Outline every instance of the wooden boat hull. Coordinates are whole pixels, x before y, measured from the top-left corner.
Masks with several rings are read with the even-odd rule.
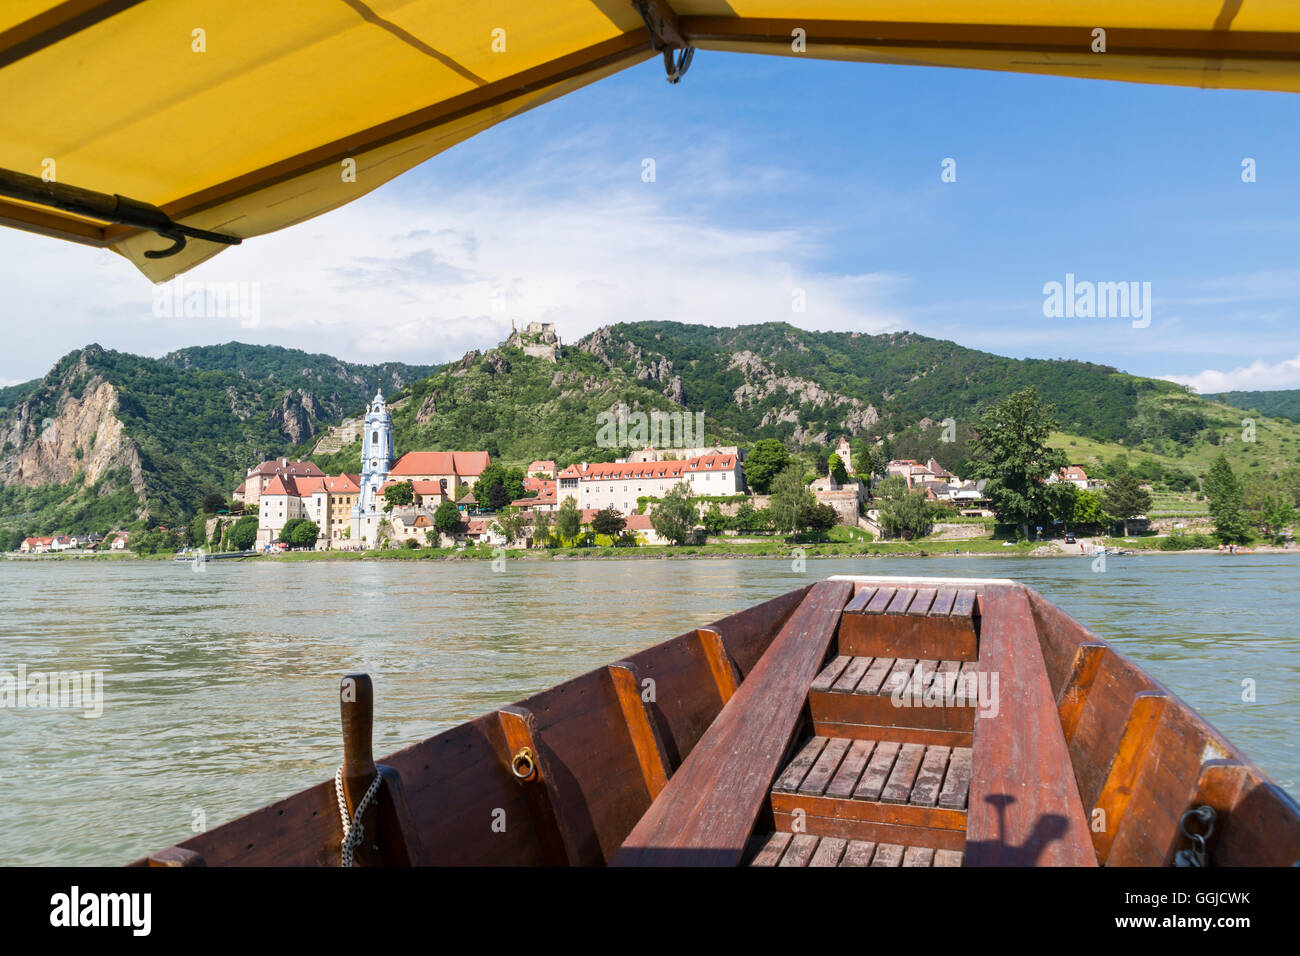
[[[1300,859],[1300,806],[1183,702],[1035,591],[1006,580],[835,578],[790,592],[466,723],[381,759],[382,785],[364,819],[367,835],[356,862],[368,865],[1065,865],[1171,865],[1205,827],[1187,812],[1209,806],[1215,814],[1207,845],[1210,865],[1291,865]],[[329,780],[134,863],[138,865],[340,865],[342,832],[334,782]],[[351,809],[371,779],[368,700],[350,703],[344,698],[345,784]]]

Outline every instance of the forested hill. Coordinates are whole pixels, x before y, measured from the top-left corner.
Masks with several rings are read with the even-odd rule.
[[[131,522],[144,513],[161,522],[178,522],[194,512],[204,495],[216,490],[230,493],[251,464],[295,451],[325,427],[363,406],[377,387],[392,393],[431,371],[429,366],[355,364],[291,349],[230,343],[178,351],[156,360],[91,345],[65,356],[40,380],[8,389],[0,416],[0,527],[22,522],[29,534],[101,530]]]

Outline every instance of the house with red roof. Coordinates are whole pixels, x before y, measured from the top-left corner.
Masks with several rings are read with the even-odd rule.
[[[275,460],[265,461],[247,471],[245,481],[234,491],[233,498],[247,505],[259,505],[261,496],[274,478],[281,475],[292,478],[303,477],[324,477],[323,471],[313,463],[308,461],[292,461],[283,458]]]
[[[350,514],[361,492],[360,475],[346,473],[335,476],[294,475],[281,473],[273,476],[260,494],[257,543],[262,547],[276,542],[287,521],[303,517],[316,523],[321,532],[316,544],[317,549],[339,547],[350,538]]]
[[[1081,490],[1094,490],[1101,486],[1101,482],[1090,478],[1081,466],[1070,465],[1061,469],[1046,479],[1046,483],[1050,484],[1060,482],[1067,482],[1073,484]]]
[[[395,481],[416,481],[433,482],[438,488],[437,493],[453,499],[458,485],[472,486],[491,463],[490,454],[485,451],[419,451],[407,453],[397,460],[388,472],[388,477]]]
[[[598,510],[611,506],[625,514],[634,513],[641,497],[665,497],[677,484],[686,483],[695,496],[741,494],[744,490],[743,467],[738,455],[728,453],[703,455],[683,460],[572,464],[557,475],[557,496],[560,503],[571,496],[583,510]]]

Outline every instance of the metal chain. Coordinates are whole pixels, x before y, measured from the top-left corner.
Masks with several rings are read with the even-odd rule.
[[[355,867],[354,852],[364,838],[364,829],[361,822],[362,817],[377,792],[383,778],[378,772],[364,795],[357,805],[354,815],[349,819],[343,782],[343,769],[341,765],[335,775],[335,787],[342,824],[343,834],[341,845],[341,866],[346,868]]]
[[[1216,812],[1206,804],[1196,808],[1190,809],[1183,814],[1179,822],[1180,830],[1194,845],[1190,848],[1178,851],[1175,855],[1174,863],[1175,867],[1206,867],[1210,865],[1206,841],[1213,831],[1216,818]],[[1195,818],[1206,826],[1205,833],[1193,833],[1188,828],[1188,823]]]

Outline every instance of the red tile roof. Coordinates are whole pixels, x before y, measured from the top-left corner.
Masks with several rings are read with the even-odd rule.
[[[279,474],[272,478],[262,493],[264,497],[283,495],[298,497],[305,497],[324,491],[335,494],[360,493],[360,476],[343,473],[337,476],[296,476]]]
[[[266,497],[281,495],[298,496],[297,484],[292,476],[276,474],[271,480],[263,491],[261,496]]]
[[[737,462],[735,454],[710,454],[687,460],[687,470],[696,471],[707,471],[734,470]]]
[[[680,478],[689,472],[734,470],[737,466],[738,460],[735,454],[709,454],[686,460],[589,464],[584,467],[572,464],[559,474],[557,478],[579,478],[583,480],[614,480],[624,478]]]
[[[321,476],[325,474],[311,461],[289,461],[285,459],[276,459],[263,462],[253,469],[252,474],[264,476],[278,474],[284,474],[310,476]]]
[[[458,477],[474,477],[482,473],[491,463],[489,453],[485,451],[461,452],[444,452],[425,451],[421,452],[410,452],[404,455],[394,464],[389,473],[394,476],[431,475],[454,475]]]

